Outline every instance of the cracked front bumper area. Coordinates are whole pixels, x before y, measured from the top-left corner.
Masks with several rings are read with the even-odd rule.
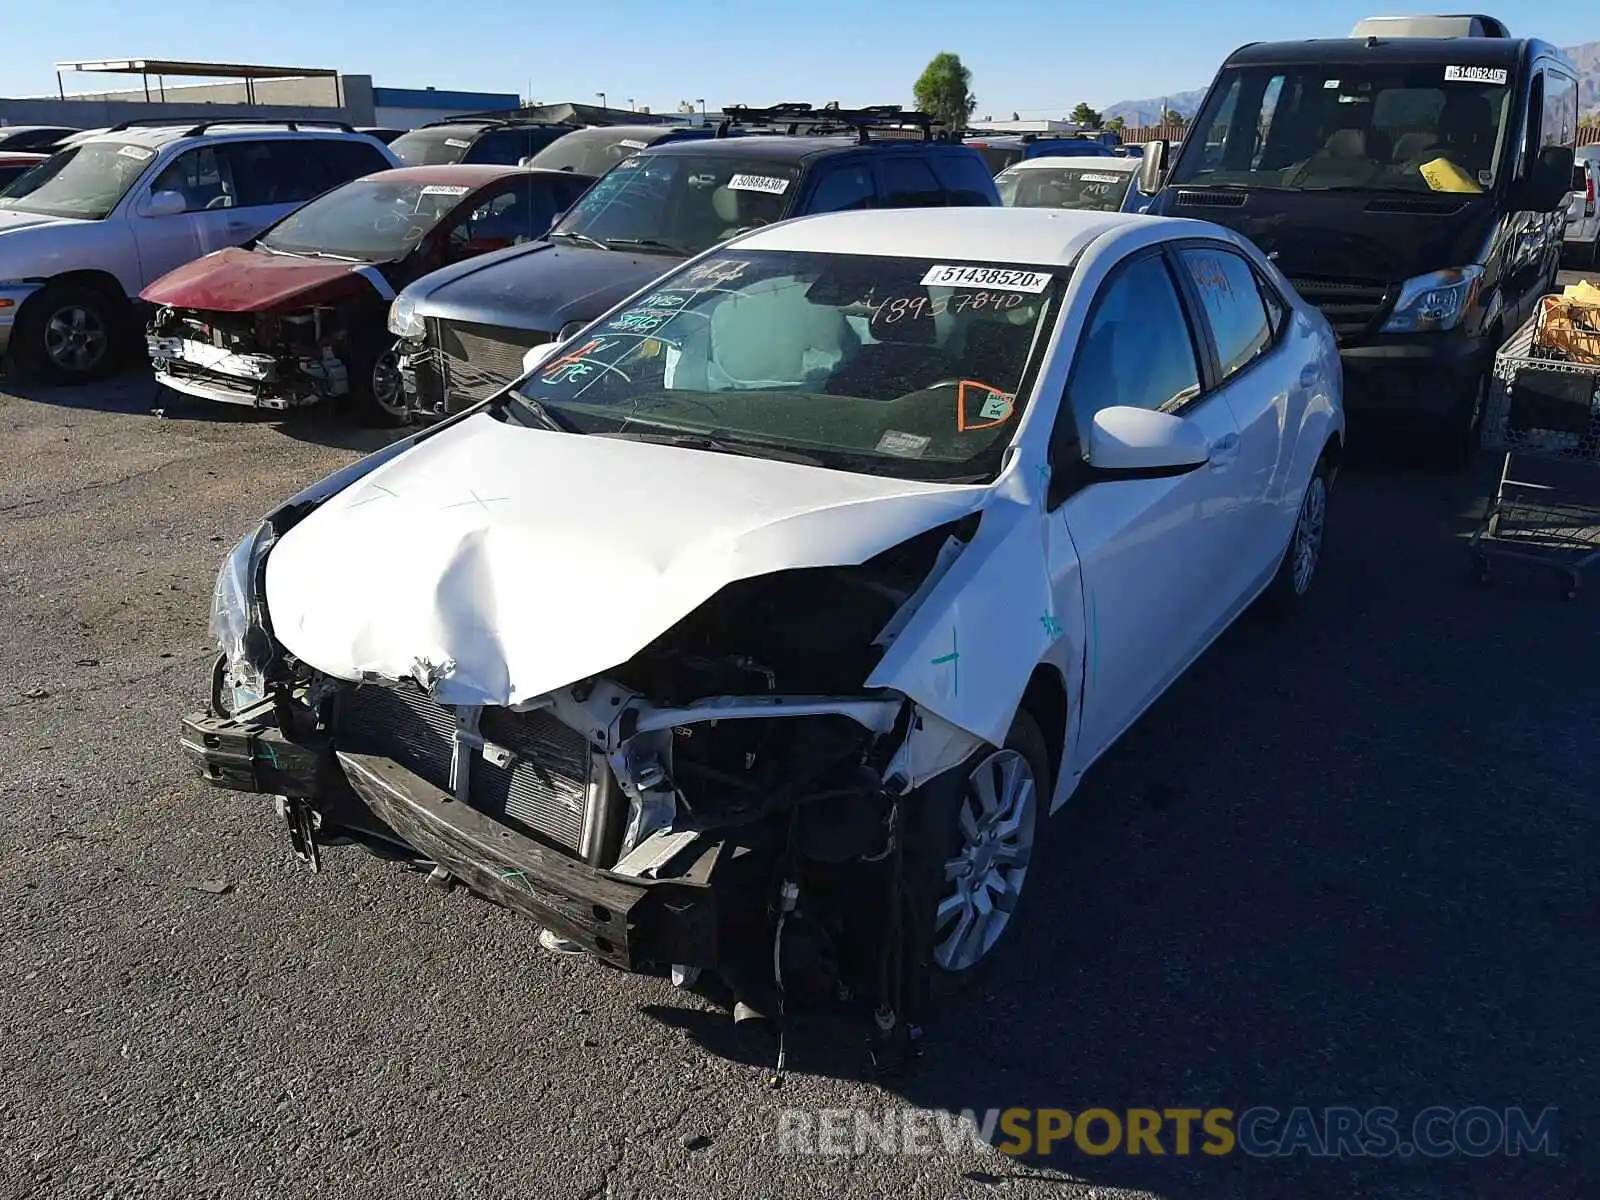
[[[321,842],[343,833],[370,845],[408,848],[479,895],[529,917],[607,963],[628,971],[644,971],[669,964],[714,968],[718,962],[718,912],[710,876],[722,858],[724,842],[711,841],[674,866],[673,878],[647,880],[600,869],[551,847],[462,802],[390,759],[336,749],[327,736],[286,736],[277,724],[271,703],[263,703],[232,718],[193,713],[182,721],[182,749],[208,783],[231,790],[293,798],[290,812],[312,811]]]

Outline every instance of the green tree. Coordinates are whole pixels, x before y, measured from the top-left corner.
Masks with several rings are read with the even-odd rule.
[[[1105,129],[1114,132],[1122,132],[1126,127],[1126,123],[1123,117],[1118,116],[1111,118],[1105,122]]]
[[[1104,121],[1102,113],[1094,109],[1086,102],[1080,102],[1072,111],[1068,119],[1076,125],[1093,129],[1099,129]]]
[[[927,113],[939,123],[951,129],[959,130],[965,127],[976,105],[976,99],[971,90],[971,73],[962,63],[958,55],[948,52],[940,52],[933,57],[914,85],[913,92],[918,109]]]
[[[1168,108],[1162,113],[1160,124],[1164,126],[1176,126],[1181,127],[1187,124],[1187,118],[1175,109]]]

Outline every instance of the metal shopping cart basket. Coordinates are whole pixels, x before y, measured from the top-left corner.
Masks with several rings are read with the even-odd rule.
[[[1600,357],[1593,363],[1576,360],[1580,356],[1541,345],[1540,328],[1553,296],[1536,316],[1515,333],[1497,352],[1482,428],[1483,446],[1505,453],[1497,490],[1469,544],[1479,580],[1488,582],[1493,559],[1515,560],[1554,570],[1564,582],[1564,599],[1576,597],[1582,572],[1600,558],[1600,477],[1594,481],[1595,504],[1572,499],[1586,491],[1582,480],[1573,488],[1573,476],[1588,476],[1586,468],[1600,468]],[[1545,483],[1528,480],[1513,460],[1539,459]]]

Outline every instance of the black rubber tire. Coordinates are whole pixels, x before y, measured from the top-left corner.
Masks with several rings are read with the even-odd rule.
[[[48,286],[28,301],[19,316],[11,347],[19,371],[24,377],[55,386],[86,383],[103,378],[120,364],[127,346],[129,318],[126,305],[97,289],[73,283],[56,283]],[[51,355],[47,347],[47,334],[53,318],[70,309],[82,309],[98,327],[101,334],[100,351],[83,369],[71,370]]]
[[[1423,448],[1423,465],[1437,473],[1454,475],[1466,471],[1475,458],[1481,436],[1484,411],[1487,407],[1492,379],[1492,361],[1485,361],[1481,371],[1462,392],[1452,410],[1433,424]],[[1489,343],[1497,349],[1500,343],[1499,330],[1490,335]]]
[[[954,973],[943,968],[933,959],[932,927],[944,882],[943,868],[955,845],[959,844],[958,812],[966,796],[966,782],[977,762],[991,752],[987,747],[962,766],[913,793],[907,823],[906,870],[909,897],[914,911],[908,914],[910,943],[923,958],[919,965],[925,977],[925,1004],[932,1010],[962,994],[983,978],[1013,940],[1013,929],[1027,909],[1026,884],[997,943],[968,968]],[[1020,752],[1033,770],[1036,788],[1030,871],[1037,875],[1053,786],[1049,751],[1038,724],[1026,710],[1016,712],[1003,748]]]
[[[382,343],[365,347],[354,355],[350,391],[347,398],[351,414],[362,425],[372,428],[398,428],[410,422],[410,414],[384,405],[377,398],[378,391],[377,374],[386,361],[392,374],[394,393],[404,404],[404,392],[400,390],[399,370],[396,352],[392,343]]]
[[[1331,496],[1333,471],[1325,453],[1318,462],[1308,483],[1296,521],[1274,577],[1262,594],[1260,605],[1262,611],[1277,619],[1286,619],[1297,615],[1304,609],[1313,590],[1325,540],[1327,501]],[[1306,520],[1313,489],[1320,480],[1324,511],[1310,576],[1303,589],[1297,588],[1295,577],[1295,553],[1302,521]]]

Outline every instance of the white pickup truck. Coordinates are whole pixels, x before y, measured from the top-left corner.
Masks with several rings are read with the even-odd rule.
[[[245,122],[235,119],[225,122],[131,122],[102,131],[59,152],[0,192],[0,349],[24,373],[52,383],[83,382],[105,374],[137,343],[136,298],[147,284],[188,261],[250,239],[308,199],[359,176],[399,165],[399,159],[379,140],[337,122]]]

